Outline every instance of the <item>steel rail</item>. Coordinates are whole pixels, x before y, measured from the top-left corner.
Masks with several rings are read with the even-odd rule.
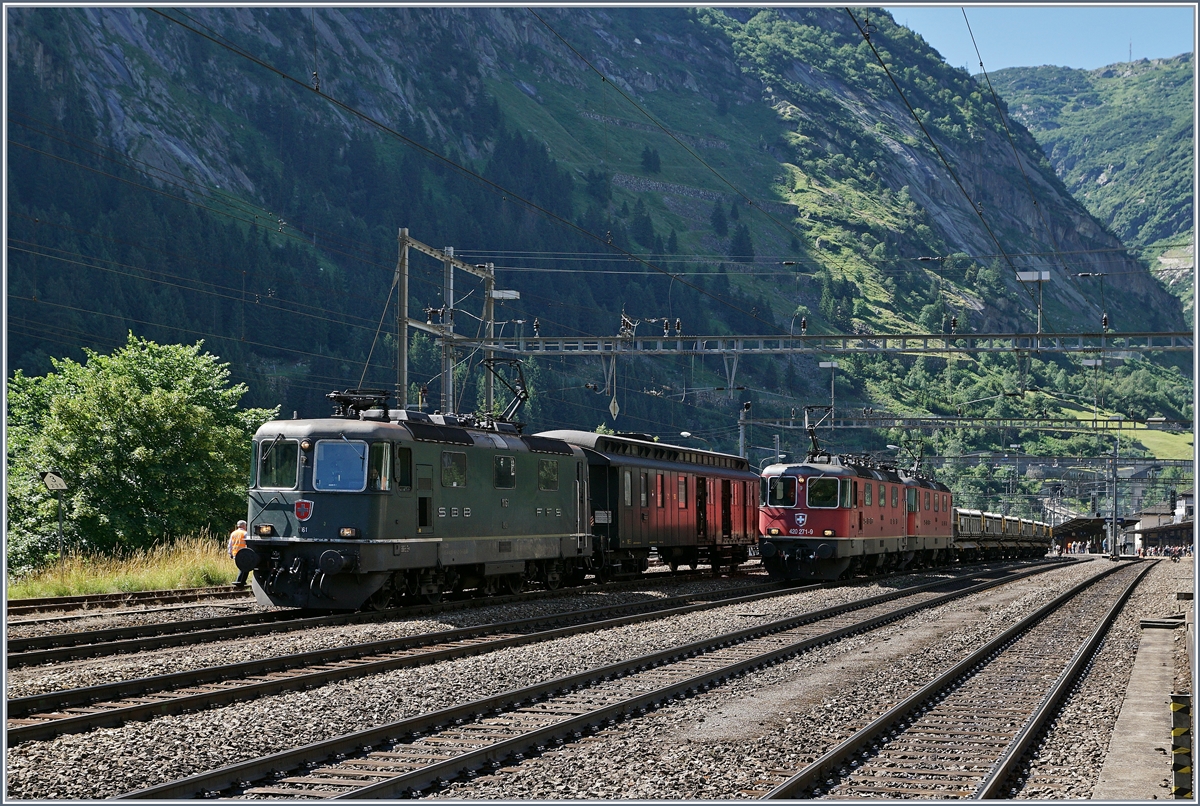
[[[229,586],[215,586],[217,587],[171,590],[138,591],[74,596],[7,599],[5,609],[8,616],[55,611],[84,609],[92,607],[114,608],[133,604],[185,602],[222,598],[245,598],[251,593],[248,589]]]
[[[1019,732],[975,795],[976,799],[997,799],[1003,797],[1001,789],[1016,770],[1030,748],[1039,737],[1059,709],[1070,689],[1099,650],[1099,646],[1110,630],[1113,623],[1141,580],[1157,561],[1150,563],[1124,590],[1087,640],[1079,648],[1070,662],[1052,686],[1039,706]]]
[[[321,685],[333,681],[488,652],[505,648],[701,610],[734,605],[818,588],[822,585],[785,588],[772,582],[751,593],[735,589],[608,606],[364,643],[79,688],[32,695],[7,700],[7,745],[122,724],[162,715],[197,710],[238,701]],[[169,699],[147,695],[216,684],[211,690],[184,693]],[[275,676],[236,687],[224,685],[232,680],[244,680],[264,675]],[[326,666],[354,660],[354,665]],[[321,666],[317,671],[302,671]]]
[[[119,799],[185,798],[232,789],[245,789],[260,779],[340,756],[373,751],[381,744],[401,746],[430,730],[438,730],[501,713],[514,712],[529,703],[635,675],[651,675],[664,667],[680,663],[686,676],[656,687],[515,736],[403,774],[397,774],[341,797],[385,798],[407,789],[418,790],[434,782],[493,763],[560,737],[580,737],[583,732],[622,716],[646,713],[649,709],[756,668],[762,668],[803,651],[892,622],[923,609],[1062,566],[1047,564],[1022,572],[1007,574],[972,586],[970,577],[941,581],[805,613],[571,675],[328,740],[124,794]],[[778,639],[782,632],[874,606],[880,606],[939,587],[956,587],[960,589],[790,641]],[[687,674],[687,662],[723,650],[736,654],[740,647],[743,654],[697,675]],[[743,645],[760,638],[768,649],[745,654]],[[294,796],[306,794],[299,789],[289,793]]]
[[[306,615],[306,611],[288,610],[246,615],[242,614],[184,621],[111,628],[102,630],[58,633],[52,635],[9,639],[7,643],[7,664],[9,668],[143,651],[187,644],[226,640],[315,627],[366,623],[496,605],[539,600],[580,589],[561,588],[553,591],[539,590],[510,595],[442,602],[437,604],[414,605],[378,611],[367,611],[317,616]],[[634,580],[604,584],[603,591],[613,591],[636,589],[656,580],[654,574]],[[700,575],[707,572],[690,571],[671,575],[661,574],[663,580],[677,580]]]
[[[908,718],[923,705],[938,697],[944,691],[977,672],[1011,643],[1087,588],[1129,566],[1116,565],[1074,586],[1010,627],[911,695],[829,750],[803,769],[762,796],[763,800],[808,798],[816,786],[850,761],[851,756],[881,737],[897,724]],[[1128,588],[1127,593],[1151,567],[1146,566]]]

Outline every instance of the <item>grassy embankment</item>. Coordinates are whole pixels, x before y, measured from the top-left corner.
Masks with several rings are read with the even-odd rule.
[[[226,555],[224,538],[202,535],[144,551],[129,552],[116,556],[96,556],[69,554],[53,565],[22,578],[7,580],[7,599],[202,587],[229,584],[236,576],[236,568]]]

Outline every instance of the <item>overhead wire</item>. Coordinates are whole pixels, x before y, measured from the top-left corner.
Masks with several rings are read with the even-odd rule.
[[[649,261],[643,259],[605,238],[534,202],[519,195],[429,147],[424,145],[351,105],[325,93],[314,94],[343,111],[378,129],[433,160],[440,163],[498,195],[505,201],[511,200],[575,233],[602,244],[666,276],[672,276],[668,271]],[[209,34],[194,25],[208,28],[177,8],[173,12],[196,24],[191,25],[160,10],[149,9],[167,20],[271,72],[297,87],[309,92],[315,92],[311,86],[299,81],[285,71],[232,43],[226,41],[216,32]],[[769,322],[715,297],[685,280],[679,280],[720,304],[730,307],[774,329],[779,329],[775,323]]]
[[[1053,232],[1041,207],[1038,203],[1022,161],[996,92],[987,73],[964,7],[960,7],[977,57],[980,69],[984,77],[991,95],[995,109],[1002,125],[1015,160],[1024,182],[1026,190],[1053,249],[1056,257],[1059,248]],[[1065,273],[1078,285],[1077,280],[1072,277],[1061,257],[1058,258]]]
[[[955,184],[1006,262],[1016,275],[1017,269],[993,230],[984,217],[981,209],[966,190],[957,174],[951,166],[909,101],[869,36],[849,7],[843,8],[860,33],[916,123]],[[1022,288],[1026,291],[1035,310],[1037,306],[1031,290],[1021,283]]]

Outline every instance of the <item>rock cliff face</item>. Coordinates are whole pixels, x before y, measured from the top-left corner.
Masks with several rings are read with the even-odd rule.
[[[789,220],[752,223],[760,254],[787,254],[794,233],[801,254],[836,273],[857,273],[872,305],[855,311],[864,326],[920,329],[913,305],[884,281],[903,272],[937,278],[914,258],[962,253],[980,267],[996,264],[1000,294],[984,292],[960,272],[939,275],[950,305],[973,310],[976,331],[1030,329],[1036,292],[1017,283],[1014,271],[1050,270],[1053,280],[1045,287],[1048,327],[1063,331],[1096,331],[1099,323],[1100,294],[1074,274],[1101,271],[1122,275],[1120,297],[1107,302],[1123,330],[1183,328],[1179,306],[1066,189],[1027,130],[1010,117],[1011,144],[988,97],[964,72],[947,67],[921,41],[883,15],[873,19],[874,39],[940,151],[935,152],[846,13],[832,9],[694,11],[630,9],[538,9],[537,16],[524,8],[190,9],[165,16],[138,8],[8,9],[9,70],[29,74],[56,103],[60,120],[70,103],[85,103],[101,125],[99,140],[167,175],[185,176],[275,209],[286,209],[291,199],[271,197],[265,178],[278,173],[278,127],[286,125],[387,137],[352,114],[349,107],[453,159],[479,167],[495,149],[495,133],[479,122],[494,114],[546,144],[552,156],[579,176],[595,167],[626,178],[622,187],[657,197],[651,211],[696,249],[724,243],[708,233],[709,197],[734,202],[741,192]],[[634,182],[638,159],[629,144],[642,140],[663,152],[663,175]],[[346,105],[333,104],[310,90],[315,71],[321,94]],[[783,305],[774,316],[785,324],[793,308]],[[653,121],[621,97],[622,92],[651,113]]]

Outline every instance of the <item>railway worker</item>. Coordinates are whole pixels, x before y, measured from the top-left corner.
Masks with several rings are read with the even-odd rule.
[[[238,551],[247,548],[246,539],[247,522],[244,520],[238,520],[235,530],[230,533],[228,545],[228,553],[231,559],[235,559]],[[245,587],[249,572],[248,570],[239,570],[239,574],[233,586],[238,588]]]

